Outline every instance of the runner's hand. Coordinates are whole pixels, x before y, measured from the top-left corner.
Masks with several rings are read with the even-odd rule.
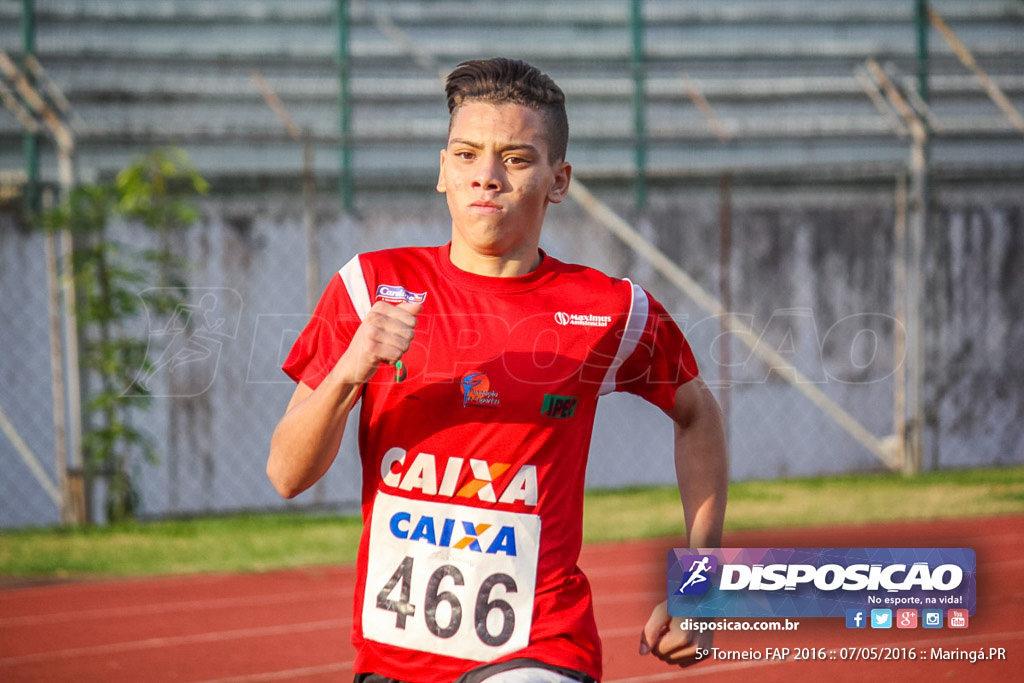
[[[667,608],[667,602],[663,602],[656,606],[642,632],[639,651],[641,655],[651,654],[665,662],[682,667],[690,666],[700,661],[697,657],[698,648],[711,649],[713,638],[713,631],[698,632],[682,630],[681,625],[683,619],[670,617]]]
[[[357,330],[348,348],[339,360],[337,370],[340,380],[357,384],[366,383],[376,372],[382,363],[395,365],[409,349],[413,337],[418,315],[422,309],[422,303],[403,303],[395,305],[379,300],[374,304]]]

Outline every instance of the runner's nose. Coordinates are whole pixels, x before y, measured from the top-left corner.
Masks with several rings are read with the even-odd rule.
[[[500,158],[494,158],[482,155],[478,161],[473,178],[473,188],[491,191],[500,191],[503,186],[504,167]]]

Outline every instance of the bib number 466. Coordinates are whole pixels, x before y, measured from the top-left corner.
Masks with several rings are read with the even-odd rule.
[[[532,628],[541,527],[539,515],[400,498],[378,491],[373,507],[360,612],[362,636],[368,640],[428,654],[487,662],[528,647]]]
[[[460,596],[473,595],[474,586],[466,590],[464,575],[457,566],[446,564],[437,568],[428,579],[422,601],[422,613],[427,629],[437,638],[448,639],[456,635],[462,626],[464,610]],[[473,613],[473,629],[484,646],[499,647],[509,641],[515,628],[516,616],[512,605],[500,596],[518,592],[516,582],[509,574],[495,573],[486,577],[475,590]],[[417,605],[412,602],[413,590],[414,558],[406,555],[377,595],[376,602],[377,608],[395,613],[395,628],[406,630],[408,618],[417,615]]]

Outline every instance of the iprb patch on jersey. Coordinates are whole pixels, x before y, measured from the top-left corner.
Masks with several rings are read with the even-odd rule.
[[[532,620],[541,525],[539,516],[402,498],[378,492],[374,503],[370,533],[366,586],[363,598],[362,617],[363,637],[393,646],[485,662],[520,649],[528,645]]]
[[[423,303],[427,295],[427,292],[418,293],[410,292],[400,285],[396,285],[382,284],[377,287],[376,294],[376,300],[383,300],[393,304],[404,303]]]

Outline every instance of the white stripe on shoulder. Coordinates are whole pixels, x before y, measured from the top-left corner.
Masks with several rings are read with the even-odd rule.
[[[372,305],[361,266],[358,253],[338,271],[360,320],[364,320]]]
[[[632,289],[632,298],[630,310],[622,334],[618,350],[606,373],[599,395],[605,395],[614,391],[616,387],[616,376],[619,369],[633,353],[645,329],[649,312],[649,303],[646,292],[643,288],[627,279]]]

